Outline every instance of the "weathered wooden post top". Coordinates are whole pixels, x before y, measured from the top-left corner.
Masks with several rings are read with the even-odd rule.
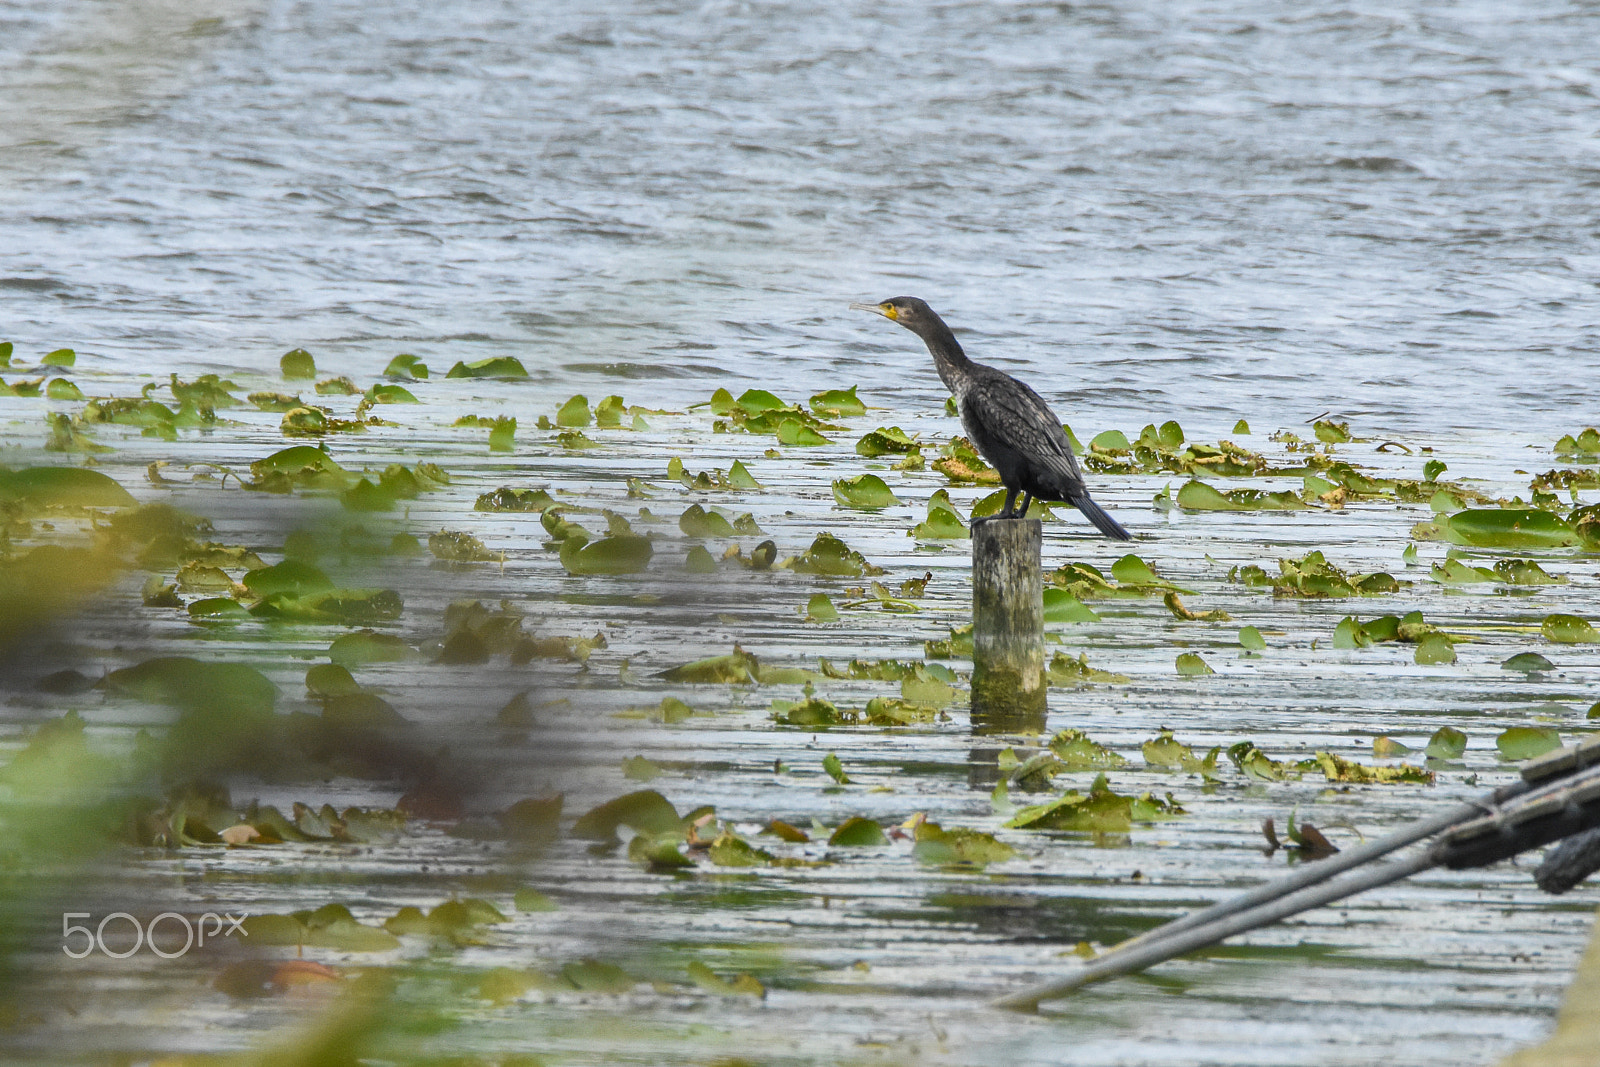
[[[1042,528],[1040,520],[1022,517],[988,518],[972,526],[973,636],[972,716],[975,731],[991,733],[1043,728],[1047,689],[1045,669],[1041,558]]]

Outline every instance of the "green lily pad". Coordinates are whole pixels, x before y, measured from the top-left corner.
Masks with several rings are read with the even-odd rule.
[[[1413,660],[1420,665],[1446,665],[1455,663],[1457,659],[1453,643],[1447,635],[1441,632],[1426,633],[1417,643]]]
[[[1509,761],[1520,761],[1534,758],[1562,746],[1560,737],[1555,728],[1516,726],[1505,730],[1496,739],[1496,746],[1502,758]]]
[[[302,348],[295,348],[284,354],[280,359],[280,372],[285,379],[313,379],[317,373],[313,357],[309,352]]]
[[[1553,642],[1565,644],[1600,642],[1600,632],[1585,619],[1574,615],[1555,613],[1545,617],[1541,625],[1541,632],[1545,638]]]
[[[943,867],[977,868],[1011,859],[1016,855],[1016,849],[985,832],[961,828],[946,830],[936,823],[923,821],[916,829],[913,855],[922,863]]]
[[[447,374],[447,378],[494,378],[519,379],[528,377],[527,371],[519,360],[514,357],[494,357],[470,363],[457,362]]]
[[[807,621],[819,623],[830,623],[838,621],[840,615],[828,595],[818,593],[811,596],[807,602],[806,613]]]
[[[1199,480],[1191,480],[1180,487],[1175,499],[1179,507],[1187,510],[1214,511],[1305,510],[1309,507],[1291,491],[1269,492],[1260,490],[1242,489],[1222,492]]]
[[[696,503],[689,506],[680,517],[678,524],[680,529],[686,536],[698,538],[731,538],[735,536],[735,531],[727,519],[717,512],[705,510],[700,504]]]
[[[874,576],[884,573],[882,569],[867,562],[859,552],[851,549],[835,535],[825,532],[819,533],[808,550],[802,555],[786,561],[788,567],[797,572],[850,577]]]
[[[578,819],[571,831],[575,837],[596,840],[615,841],[617,827],[626,826],[642,834],[681,832],[681,822],[678,813],[662,794],[654,790],[642,790],[620,796],[595,807]]]
[[[815,430],[796,419],[790,418],[782,420],[777,429],[777,437],[784,445],[806,447],[827,445],[830,441]]]
[[[835,753],[829,753],[822,761],[823,770],[837,783],[842,785],[851,784],[851,780],[844,770],[841,762]]]
[[[562,543],[560,550],[561,563],[570,575],[614,575],[636,573],[646,569],[653,553],[650,539],[637,535],[622,535],[582,544],[572,537]]]
[[[717,561],[703,545],[691,545],[687,551],[684,568],[688,573],[708,574],[717,572]]]
[[[1438,729],[1430,738],[1425,749],[1425,754],[1429,759],[1446,760],[1458,760],[1467,748],[1467,737],[1462,731],[1446,726]]]
[[[759,482],[752,476],[742,461],[735,459],[731,465],[727,476],[728,484],[735,488],[757,490],[763,488]]]
[[[336,663],[316,664],[308,669],[305,676],[305,683],[308,693],[314,697],[334,697],[351,696],[363,692],[362,688],[355,680],[347,668]]]
[[[1051,587],[1043,590],[1044,621],[1048,623],[1089,623],[1101,621],[1101,617],[1092,609],[1065,590]]]
[[[1247,625],[1239,630],[1239,644],[1247,650],[1257,652],[1266,650],[1267,645],[1258,628],[1252,625]]]
[[[75,365],[76,355],[74,350],[70,348],[60,348],[45,355],[40,362],[42,366],[63,367],[71,367]]]
[[[853,478],[836,480],[831,484],[835,500],[843,506],[866,510],[875,510],[901,503],[882,479],[874,474],[864,474]]]
[[[375,404],[394,404],[399,403],[414,404],[419,402],[415,395],[401,385],[380,383],[372,386],[365,395]]]
[[[1175,665],[1178,673],[1187,676],[1210,675],[1215,673],[1199,654],[1193,653],[1182,653],[1177,656]]]
[[[1532,509],[1507,508],[1503,509],[1474,509],[1458,512],[1440,521],[1445,537],[1453,543],[1470,547],[1511,549],[1563,547],[1578,544],[1578,535],[1564,519],[1548,512]]]
[[[886,845],[888,840],[879,823],[871,819],[859,816],[853,816],[841,823],[827,841],[830,846],[845,847],[876,847]]]
[[[55,400],[75,401],[84,399],[84,394],[74,383],[67,379],[58,377],[50,380],[46,386],[45,393],[47,398]]]
[[[856,445],[857,454],[871,458],[891,454],[908,454],[920,451],[921,444],[906,434],[898,426],[893,427],[880,427],[859,439]]]
[[[256,569],[247,573],[243,579],[244,586],[259,598],[276,593],[291,593],[298,596],[330,590],[334,587],[333,583],[322,571],[311,564],[303,561],[290,559],[270,567]]]
[[[249,611],[236,600],[230,597],[211,597],[190,602],[187,607],[187,611],[191,618],[203,618],[215,620],[225,620],[229,618],[249,618]]]
[[[417,356],[410,354],[400,354],[393,358],[388,364],[383,372],[385,376],[413,379],[427,379],[429,375],[429,370],[426,364],[422,363]]]
[[[661,676],[669,681],[697,683],[750,684],[755,682],[760,670],[756,657],[736,647],[733,652],[725,655],[708,657],[662,672]]]
[[[852,386],[848,389],[832,389],[817,393],[811,397],[809,402],[812,410],[822,415],[833,416],[858,416],[866,413],[867,407],[857,396],[857,386]]]
[[[564,403],[557,413],[556,425],[566,427],[588,427],[592,421],[592,415],[586,397],[580,394],[572,397]]]
[[[1554,670],[1554,664],[1545,657],[1537,653],[1527,652],[1513,655],[1502,663],[1502,669],[1513,670],[1529,673],[1543,672]]]
[[[555,502],[546,489],[516,489],[509,487],[502,487],[492,492],[480,495],[474,505],[474,511],[525,511],[542,512],[554,506]]]
[[[340,636],[332,642],[327,653],[332,663],[348,668],[374,663],[402,662],[412,659],[417,655],[416,651],[397,636],[365,630]]]
[[[18,501],[34,507],[121,507],[137,504],[135,498],[112,478],[96,470],[73,467],[33,467],[14,470],[0,470],[0,501]]]

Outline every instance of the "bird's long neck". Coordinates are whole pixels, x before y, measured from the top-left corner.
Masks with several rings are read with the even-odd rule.
[[[974,364],[966,355],[952,332],[941,319],[935,317],[918,332],[927,345],[941,380],[958,400],[963,395]]]

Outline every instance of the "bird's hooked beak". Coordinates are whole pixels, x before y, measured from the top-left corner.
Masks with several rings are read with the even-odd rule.
[[[853,310],[861,310],[881,315],[893,321],[897,321],[898,313],[893,304],[878,304],[856,303],[852,302],[849,306]]]

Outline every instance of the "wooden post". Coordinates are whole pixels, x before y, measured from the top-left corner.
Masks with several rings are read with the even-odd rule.
[[[1043,732],[1047,690],[1044,661],[1041,555],[1042,527],[1036,518],[988,519],[972,526],[973,640],[972,722],[974,733]]]

